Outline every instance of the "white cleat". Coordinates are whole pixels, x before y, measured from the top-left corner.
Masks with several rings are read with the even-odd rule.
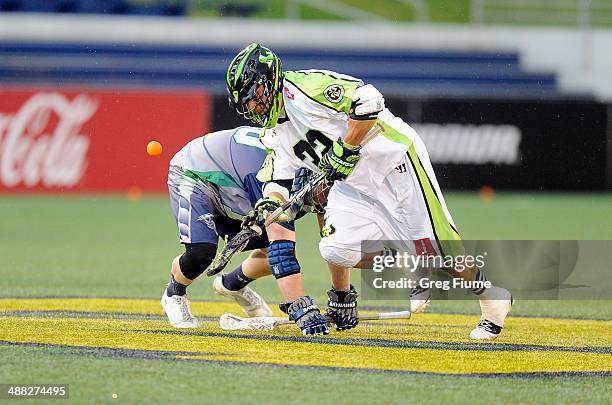
[[[176,328],[197,328],[201,325],[198,320],[191,312],[189,305],[189,301],[186,294],[182,296],[174,295],[169,297],[165,290],[161,299],[161,305],[166,314],[171,325]]]
[[[269,317],[273,315],[271,310],[263,298],[248,286],[241,289],[242,290],[234,291],[230,290],[224,287],[221,274],[213,280],[213,288],[217,294],[235,300],[249,317]]]
[[[425,312],[430,303],[431,297],[431,290],[427,288],[416,287],[411,290],[410,296],[410,311],[413,313],[421,313]]]
[[[482,314],[481,319],[477,327],[472,330],[469,337],[475,340],[495,340],[499,335],[503,327],[505,319],[510,311],[514,301],[510,293],[505,289],[493,286],[485,291],[481,296],[480,305]]]
[[[412,270],[405,269],[409,278],[415,285],[410,292],[410,311],[413,313],[421,313],[425,312],[430,303],[432,293],[431,289],[425,287],[421,287],[421,280],[431,278],[431,269],[422,266]]]

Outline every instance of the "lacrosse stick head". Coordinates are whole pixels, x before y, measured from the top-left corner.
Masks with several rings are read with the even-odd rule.
[[[313,189],[311,199],[313,208],[315,213],[325,213],[325,209],[327,204],[328,197],[332,184],[325,180],[324,180],[315,185]]]
[[[257,227],[256,229],[250,228],[245,228],[238,233],[230,240],[226,244],[223,249],[212,262],[207,271],[207,275],[210,276],[216,275],[224,269],[230,261],[233,255],[244,250],[248,244],[249,240],[261,234],[261,228]]]
[[[285,322],[286,318],[272,317],[259,317],[245,318],[230,314],[224,314],[219,318],[219,322],[221,329],[230,331],[241,330],[268,331],[273,330],[278,325]]]
[[[321,173],[316,173],[306,168],[298,168],[295,172],[291,193],[292,199],[295,200],[291,208],[298,212],[302,209],[309,212],[323,213],[327,202],[327,197],[331,185],[325,179]]]

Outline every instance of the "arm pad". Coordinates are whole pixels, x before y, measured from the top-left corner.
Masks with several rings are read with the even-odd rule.
[[[371,120],[376,118],[379,112],[384,109],[384,100],[383,96],[375,87],[370,84],[367,84],[356,89],[354,94],[349,117],[356,120]]]

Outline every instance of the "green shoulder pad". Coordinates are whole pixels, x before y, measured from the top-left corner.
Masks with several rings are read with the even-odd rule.
[[[349,113],[354,93],[357,87],[363,84],[360,80],[351,80],[346,78],[336,77],[331,73],[326,72],[307,70],[309,71],[289,71],[285,72],[285,79],[295,86],[310,99],[329,108],[339,112]]]

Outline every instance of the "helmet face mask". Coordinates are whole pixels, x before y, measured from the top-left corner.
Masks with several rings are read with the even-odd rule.
[[[259,126],[272,127],[276,125],[282,104],[282,73],[280,60],[272,51],[257,44],[251,44],[237,55],[230,64],[226,79],[230,107],[235,108],[239,114]]]
[[[271,110],[273,102],[271,86],[270,87],[271,82],[267,81],[263,82],[261,80],[257,82],[257,84],[252,86],[252,90],[247,98],[246,102],[235,107],[236,111],[245,118],[258,125],[265,126],[266,122],[267,114]]]

